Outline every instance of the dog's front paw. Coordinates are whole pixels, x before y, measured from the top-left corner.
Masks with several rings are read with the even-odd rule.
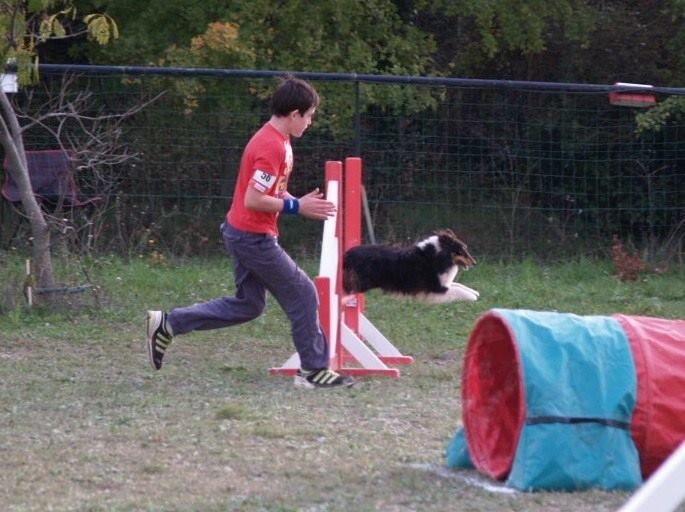
[[[459,287],[464,290],[473,294],[478,298],[480,295],[478,291],[467,286],[459,283],[454,282],[453,284],[452,282],[452,286],[456,286]]]
[[[441,304],[459,301],[474,301],[478,300],[478,292],[460,284],[456,283],[451,283],[445,292],[428,294],[422,299],[427,302],[435,304]]]
[[[452,282],[448,291],[446,295],[450,296],[451,300],[459,301],[474,301],[478,300],[479,296],[479,292],[464,285],[457,283]]]

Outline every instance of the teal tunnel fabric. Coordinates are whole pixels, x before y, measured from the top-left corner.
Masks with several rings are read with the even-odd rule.
[[[631,436],[631,422],[637,399],[636,371],[629,342],[619,322],[615,318],[522,310],[493,309],[479,318],[469,338],[464,359],[462,390],[464,433],[458,432],[448,447],[447,462],[452,467],[466,467],[471,464],[484,474],[506,482],[509,486],[523,490],[546,489],[569,490],[597,487],[607,489],[628,489],[636,487],[641,481],[638,453]]]

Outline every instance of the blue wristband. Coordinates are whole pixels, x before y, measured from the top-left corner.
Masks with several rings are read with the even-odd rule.
[[[299,200],[295,198],[289,198],[284,200],[283,206],[282,213],[287,214],[297,214],[299,210]]]

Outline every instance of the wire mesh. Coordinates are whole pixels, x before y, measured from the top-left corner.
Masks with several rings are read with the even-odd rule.
[[[653,252],[678,240],[677,250],[681,255],[685,214],[685,125],[675,119],[654,132],[638,132],[635,109],[609,105],[606,88],[568,84],[546,88],[541,84],[453,83],[438,79],[394,82],[317,74],[314,79],[323,99],[313,126],[301,139],[294,140],[295,168],[289,191],[300,195],[322,184],[325,160],[341,160],[359,151],[364,163],[364,183],[376,239],[381,242],[413,241],[436,229],[449,226],[466,239],[477,255],[518,260],[530,256],[555,259],[608,253],[613,235]],[[99,111],[122,112],[162,92],[162,96],[123,122],[119,136],[131,159],[94,170],[85,164],[79,178],[84,187],[105,198],[97,250],[125,252],[142,251],[152,240],[158,249],[186,255],[205,254],[220,250],[217,229],[231,200],[241,152],[248,139],[268,117],[268,93],[275,83],[274,76],[233,73],[213,76],[190,70],[168,76],[140,71],[98,73],[95,67],[81,69],[70,94],[88,91]],[[301,219],[282,222],[282,244],[316,254],[321,236],[321,224]],[[41,86],[18,93],[15,102],[26,107],[58,94],[66,71],[52,68],[43,71]],[[60,144],[51,133],[37,127],[24,133],[26,149],[48,149]],[[76,146],[85,145],[86,135],[75,125],[59,135]],[[2,230],[3,246],[12,243],[9,232]]]

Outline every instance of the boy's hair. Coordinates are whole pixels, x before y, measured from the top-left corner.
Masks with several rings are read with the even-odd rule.
[[[290,76],[283,78],[274,92],[271,98],[271,113],[279,117],[284,117],[296,110],[303,116],[311,107],[318,107],[320,100],[318,93],[308,82]]]

